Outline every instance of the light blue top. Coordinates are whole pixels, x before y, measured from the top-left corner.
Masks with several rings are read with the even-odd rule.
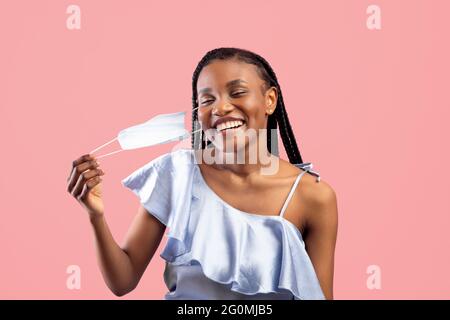
[[[220,198],[207,184],[202,175],[192,149],[179,149],[179,150],[161,155],[135,171],[122,180],[122,184],[133,191],[139,198],[141,204],[169,229],[167,243],[160,256],[167,262],[163,278],[169,290],[164,299],[325,299],[312,263],[307,253],[301,233],[295,225],[283,217],[288,204],[302,176],[308,171],[320,179],[319,173],[312,171],[312,163],[295,164],[302,170],[293,184],[279,215],[260,215],[241,211],[233,207]]]

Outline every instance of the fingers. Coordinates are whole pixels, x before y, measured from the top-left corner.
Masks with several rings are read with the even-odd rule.
[[[80,164],[86,161],[93,160],[95,160],[94,156],[91,156],[90,154],[87,154],[83,155],[77,159],[73,161],[72,166],[71,174],[69,175],[68,180],[69,180],[75,167],[76,167]]]
[[[88,187],[89,186],[94,182],[88,182],[94,178],[101,178],[99,177],[105,173],[100,169],[92,169],[92,168],[88,170],[83,172],[78,175],[78,178],[71,192],[71,194],[75,197],[79,199],[85,185],[89,183]],[[89,191],[91,187],[90,186]]]
[[[94,160],[87,160],[87,161],[79,163],[79,164],[72,168],[71,176],[69,177],[68,184],[68,191],[71,192],[77,182],[80,175],[87,170],[93,169],[97,168],[99,164]]]
[[[102,175],[104,174],[102,170],[98,168],[99,164],[95,159],[95,157],[89,154],[86,154],[73,161],[70,175],[68,179],[68,184],[67,191],[73,195],[78,196],[81,192],[83,188],[84,183],[88,180],[92,178],[97,175]]]
[[[74,160],[72,166],[75,167],[80,164],[86,161],[90,160],[94,160],[95,158],[95,157],[89,154],[85,154],[78,158],[79,159]]]
[[[73,161],[72,166],[72,168],[68,178],[67,177],[67,181],[69,181],[73,175],[77,167],[78,166],[84,162],[89,161],[95,160],[94,156],[91,156],[90,154],[86,154]]]

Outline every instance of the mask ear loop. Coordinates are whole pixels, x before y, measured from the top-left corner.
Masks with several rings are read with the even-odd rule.
[[[96,148],[90,152],[88,153],[91,154],[95,152],[108,145],[117,140],[117,137],[108,142]]]
[[[93,154],[95,152],[112,143],[118,139],[116,136],[115,138],[98,147],[97,147],[90,152],[89,153],[89,154]],[[96,160],[107,156],[121,152],[127,150],[125,149],[121,149],[102,155],[98,156],[94,156]],[[202,130],[203,129],[198,129],[200,130],[193,131],[189,133],[189,138],[192,134],[193,134]],[[195,107],[197,108],[192,109],[192,111],[197,109],[200,107]],[[186,139],[188,136],[187,136],[180,140],[182,140]]]

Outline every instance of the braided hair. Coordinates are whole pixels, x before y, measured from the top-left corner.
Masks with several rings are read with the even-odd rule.
[[[272,137],[270,133],[274,130],[276,134],[277,125],[278,125],[284,147],[288,156],[290,163],[295,164],[303,163],[288,117],[285,107],[280,87],[276,75],[267,61],[259,55],[247,50],[233,47],[224,47],[214,49],[206,53],[197,66],[193,74],[192,81],[192,102],[193,106],[192,117],[192,131],[200,129],[198,118],[197,83],[199,75],[202,69],[216,59],[225,60],[229,60],[234,59],[251,64],[256,65],[258,73],[261,78],[265,83],[263,92],[272,86],[275,86],[278,92],[277,105],[273,113],[268,117],[267,130],[267,148],[270,153],[277,154],[277,150],[272,151]],[[205,149],[206,145],[204,134],[201,130],[191,136],[192,149]],[[275,138],[274,145],[276,145],[278,137],[275,133]]]

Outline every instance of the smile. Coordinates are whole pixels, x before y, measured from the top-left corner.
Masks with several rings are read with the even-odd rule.
[[[216,130],[219,132],[232,131],[236,131],[236,130],[244,125],[244,122],[241,120],[237,120],[233,121],[229,121],[222,123],[218,124]]]

